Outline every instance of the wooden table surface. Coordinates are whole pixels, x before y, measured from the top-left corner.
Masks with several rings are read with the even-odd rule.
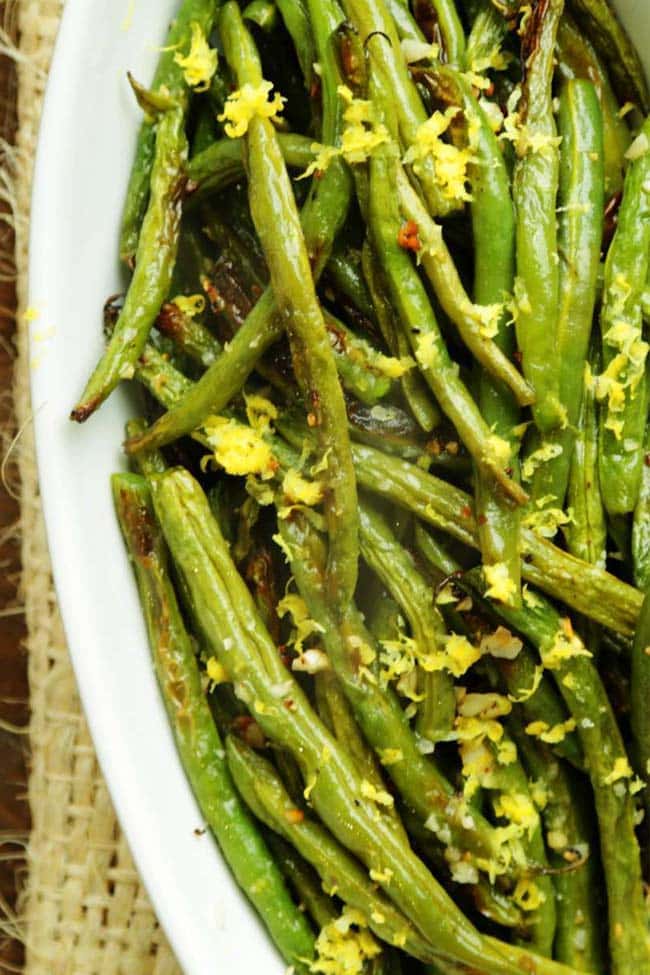
[[[24,643],[25,627],[19,601],[20,548],[17,536],[11,529],[17,522],[19,512],[15,497],[17,489],[17,471],[10,458],[4,466],[4,476],[0,485],[0,854],[13,851],[20,857],[22,846],[8,842],[8,838],[28,831],[29,815],[26,799],[26,736],[10,732],[12,726],[25,726],[29,715]],[[15,330],[15,290],[12,284],[3,280],[13,267],[13,237],[4,220],[0,225],[0,409],[1,453],[3,460],[15,431],[11,405],[12,371],[14,354],[13,337]],[[11,140],[15,129],[16,75],[13,62],[9,58],[0,57],[0,135]],[[11,861],[0,855],[0,917],[3,902],[13,906],[17,884],[23,875],[25,865],[21,859]],[[21,946],[15,942],[4,941],[0,935],[0,968],[19,965],[22,958]],[[5,23],[5,4],[0,1],[0,23]]]

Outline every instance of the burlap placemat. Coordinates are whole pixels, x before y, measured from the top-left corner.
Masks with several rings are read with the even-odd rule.
[[[175,975],[180,971],[152,910],[115,817],[81,709],[54,594],[40,505],[30,421],[28,327],[19,317],[15,409],[21,434],[17,454],[21,484],[23,584],[28,640],[31,707],[31,769],[29,793],[33,827],[28,849],[28,875],[20,909],[21,930],[26,946],[25,975]],[[16,233],[19,310],[27,305],[27,261],[31,173],[45,82],[63,5],[62,0],[16,0],[20,42],[16,56],[19,68],[19,126],[15,156]]]

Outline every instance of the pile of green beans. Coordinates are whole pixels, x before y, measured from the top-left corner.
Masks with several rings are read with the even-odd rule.
[[[85,422],[123,380],[137,388],[141,414],[127,424],[124,448],[131,469],[111,479],[115,507],[143,607],[153,661],[179,755],[207,825],[291,972],[331,975],[643,975],[650,972],[650,930],[645,890],[650,882],[650,708],[650,446],[646,334],[650,286],[650,127],[648,90],[636,49],[604,0],[182,0],[150,88],[129,79],[144,114],[123,214],[120,251],[128,281],[123,299],[104,306],[106,348],[70,416]]]

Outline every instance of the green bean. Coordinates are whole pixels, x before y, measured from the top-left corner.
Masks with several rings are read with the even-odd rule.
[[[606,198],[610,199],[622,189],[625,155],[631,140],[630,132],[624,120],[619,113],[619,104],[613,91],[606,69],[590,42],[578,29],[571,17],[565,12],[560,22],[557,39],[558,67],[559,74],[565,79],[580,78],[591,81],[595,86],[600,102],[603,118],[605,190]]]
[[[123,534],[134,568],[158,679],[181,759],[202,812],[237,880],[259,913],[285,960],[302,973],[309,969],[304,960],[313,956],[314,937],[303,915],[293,903],[281,875],[260,835],[235,791],[226,765],[225,754],[204,693],[193,646],[185,628],[169,574],[167,550],[154,517],[149,490],[144,479],[136,475],[120,474],[112,478],[113,495]]]
[[[269,762],[234,736],[229,736],[226,744],[229,767],[239,790],[251,810],[260,820],[290,843],[318,872],[325,890],[340,897],[346,904],[361,911],[371,929],[381,940],[391,944],[402,944],[408,953],[425,961],[434,958],[434,949],[393,906],[388,898],[377,891],[376,886],[366,875],[361,868],[323,827],[309,816],[297,816],[295,807]],[[384,920],[374,920],[377,915]]]
[[[328,499],[326,510],[330,543],[327,585],[334,604],[344,610],[352,597],[357,576],[358,532],[356,485],[350,450],[345,404],[320,307],[315,293],[310,264],[290,183],[272,125],[267,118],[251,118],[245,144],[246,166],[250,173],[249,194],[251,212],[268,264],[274,298],[281,318],[285,319],[296,377],[312,415],[324,472],[323,480]],[[237,5],[229,1],[223,8],[219,21],[225,52],[240,85],[260,85],[262,78],[257,53],[240,17]],[[278,241],[277,226],[283,227],[282,237]]]
[[[375,680],[364,679],[359,656],[359,647],[369,647],[369,657],[377,653],[372,639],[357,613],[350,613],[343,626],[338,626],[323,596],[322,579],[325,554],[308,522],[297,517],[290,522],[283,519],[279,528],[289,551],[293,553],[291,568],[301,595],[308,606],[311,618],[317,618],[324,629],[322,637],[330,660],[365,738],[381,758],[384,748],[391,748],[400,759],[385,766],[401,796],[424,822],[434,813],[434,819],[450,843],[481,858],[498,862],[501,851],[494,831],[480,814],[472,812],[471,819],[467,819],[467,804],[461,796],[457,796],[433,760],[421,752],[396,696],[390,689],[384,688]]]
[[[314,921],[318,928],[322,928],[338,917],[338,912],[332,898],[323,892],[319,878],[315,870],[279,835],[269,829],[264,837],[287,882],[297,897],[300,905]]]
[[[574,11],[576,18],[607,65],[612,76],[619,98],[624,102],[629,100],[635,102],[644,114],[650,111],[650,98],[643,68],[635,48],[607,0],[569,0],[570,9]]]
[[[316,59],[315,45],[305,0],[276,0],[282,18],[286,29],[291,37],[294,45],[307,90],[311,89],[313,74],[313,66]]]
[[[510,445],[493,437],[459,375],[458,365],[450,359],[433,310],[423,285],[407,254],[398,244],[399,214],[394,190],[397,162],[394,146],[380,146],[370,160],[370,225],[375,253],[386,278],[393,303],[399,316],[399,323],[407,334],[420,369],[442,409],[454,424],[461,439],[479,466],[500,483],[505,493],[520,503],[526,499],[525,493],[505,472],[510,459]]]
[[[329,341],[342,384],[364,404],[372,406],[385,397],[392,389],[392,382],[387,373],[391,367],[385,356],[376,349],[367,339],[357,334],[341,321],[329,313],[324,312],[324,319]]]
[[[360,508],[361,554],[399,605],[410,625],[412,637],[423,656],[441,647],[445,636],[444,622],[434,602],[432,591],[415,567],[412,557],[399,543],[386,520],[381,514],[367,503],[363,503]],[[418,732],[424,738],[434,743],[447,737],[453,726],[456,704],[452,676],[444,672],[428,672],[419,668],[419,688],[425,697],[418,708]]]
[[[568,717],[568,712],[552,683],[543,672],[540,676],[537,658],[529,646],[524,645],[513,660],[498,660],[498,669],[513,701],[518,704],[529,723],[544,720],[551,726],[562,724]],[[462,589],[465,585],[461,567],[432,535],[421,526],[416,526],[416,544],[419,552],[433,572],[439,582],[450,576],[457,576]],[[556,754],[566,759],[578,769],[584,769],[584,760],[579,743],[574,736],[568,736],[552,746]],[[478,602],[478,608],[489,616],[493,614],[485,601],[480,599],[476,591],[470,587],[468,591],[474,602]],[[528,599],[535,598],[528,595]]]
[[[650,289],[646,284],[641,300],[643,317],[646,322],[650,321]]]
[[[370,322],[375,323],[375,311],[372,298],[362,272],[360,258],[356,258],[353,251],[334,250],[330,256],[327,267],[326,276],[328,280],[358,312]]]
[[[143,436],[126,444],[126,451],[131,453],[149,446],[162,446],[192,431],[210,414],[221,411],[240,390],[261,356],[284,332],[271,289],[267,288],[223,353],[182,401],[155,423]],[[346,166],[339,160],[334,160],[318,183],[318,190],[308,198],[301,215],[302,228],[311,261],[314,280],[318,279],[329,258],[334,240],[346,217],[351,197],[351,178]],[[320,19],[312,21],[322,75],[321,79],[324,93],[323,140],[332,145],[339,144],[342,124],[340,104],[332,113],[333,95],[341,79],[329,42],[332,24],[337,23],[338,6],[330,0],[322,0],[319,5]]]
[[[650,686],[650,597],[646,594],[634,639],[631,663],[631,680],[630,684],[631,704],[631,724],[634,743],[633,751],[635,762],[641,776],[646,780],[650,772],[650,715],[648,709]],[[647,783],[643,788],[642,797],[646,812],[646,816],[650,816],[650,796]]]
[[[140,235],[148,205],[156,145],[156,134],[154,126],[148,120],[142,123],[139,133],[122,218],[119,249],[121,259],[130,267],[134,266]],[[153,91],[158,91],[164,86],[172,97],[184,94],[186,88],[182,69],[174,60],[179,48],[185,48],[189,41],[192,23],[197,23],[206,37],[209,33],[216,18],[218,3],[213,0],[184,0],[176,17],[171,25],[165,45],[162,49],[152,85]]]
[[[552,450],[554,454],[534,471],[530,500],[543,508],[563,509],[584,385],[583,378],[588,351],[596,298],[597,279],[603,230],[604,196],[603,141],[602,115],[595,88],[589,81],[571,80],[564,84],[560,97],[559,132],[561,137],[558,250],[560,258],[560,298],[556,339],[560,355],[559,394],[566,421],[564,428],[544,438],[542,449]]]
[[[646,284],[650,259],[650,123],[648,119],[641,130],[636,144],[642,153],[631,161],[626,175],[623,199],[619,210],[617,230],[610,246],[605,266],[604,292],[600,320],[602,342],[603,374],[597,381],[597,397],[606,401],[601,409],[599,435],[599,469],[602,498],[607,512],[612,515],[633,511],[638,498],[643,464],[643,445],[647,414],[648,395],[645,368],[648,346],[642,339],[641,295]]]
[[[167,468],[166,462],[161,451],[144,451],[134,459],[134,467],[136,472],[146,477],[156,473],[163,473]],[[132,436],[137,434],[146,428],[146,422],[142,419],[132,419],[127,422],[125,430],[127,436]]]
[[[515,325],[524,374],[534,389],[536,396],[533,414],[537,427],[543,432],[552,430],[566,422],[559,398],[559,353],[557,339],[557,316],[559,289],[559,274],[555,209],[559,178],[559,157],[556,128],[552,107],[552,84],[556,33],[563,7],[563,0],[550,0],[528,18],[522,45],[522,56],[526,66],[518,115],[521,127],[518,137],[516,162],[513,180],[513,192],[516,214],[517,313]],[[540,146],[528,143],[535,138]]]
[[[598,842],[588,815],[588,797],[581,785],[552,754],[550,749],[526,734],[522,723],[513,717],[509,724],[524,762],[537,787],[542,789],[545,801],[541,812],[552,862],[560,869],[554,877],[558,905],[555,957],[579,971],[591,972],[595,975],[605,975],[606,970],[598,894],[601,883],[600,869],[594,843]],[[566,869],[572,862],[576,863],[573,869]]]
[[[344,0],[343,7],[364,42],[373,72],[382,79],[382,89],[390,93],[391,102],[396,112],[401,145],[406,149],[415,143],[418,129],[427,119],[427,114],[415,84],[411,79],[404,59],[395,25],[383,0]],[[436,180],[435,168],[431,159],[425,159],[422,163],[419,178],[428,208],[433,215],[442,216],[456,208],[456,202],[444,197]]]
[[[591,565],[562,551],[546,539],[524,527],[520,533],[522,552],[522,574],[525,579],[554,598],[562,600],[579,613],[625,636],[633,636],[642,602],[641,594],[600,567]],[[393,457],[370,446],[354,443],[351,447],[359,486],[394,502],[398,507],[412,512],[424,521],[470,547],[478,548],[478,538],[471,497],[461,490],[407,461]],[[170,408],[192,383],[180,374],[154,349],[148,348],[147,357],[151,363],[149,368],[140,367],[138,375],[145,380],[152,393]],[[283,435],[288,436],[301,448],[305,438],[304,431],[292,428],[285,418],[280,423]],[[200,442],[202,436],[199,429],[196,435]]]
[[[154,507],[173,557],[191,596],[192,614],[203,638],[229,674],[239,693],[250,705],[263,732],[278,745],[289,750],[300,763],[312,805],[326,828],[368,867],[395,905],[436,947],[436,952],[470,966],[481,967],[487,975],[521,975],[516,962],[505,961],[512,949],[481,937],[446,895],[420,861],[402,841],[377,804],[365,797],[361,781],[349,758],[316,717],[300,687],[284,667],[276,649],[257,616],[251,595],[234,568],[226,543],[213,518],[203,492],[186,470],[174,470],[151,479]],[[539,975],[564,970],[524,952],[528,966],[537,964]]]
[[[242,15],[245,20],[250,20],[267,33],[271,31],[277,26],[278,18],[278,11],[276,5],[270,0],[251,0],[243,10]]]
[[[364,244],[362,255],[362,263],[365,277],[373,302],[379,327],[385,341],[392,354],[402,358],[410,353],[409,341],[402,329],[397,326],[396,319],[387,294],[383,277],[375,261],[369,244]],[[409,370],[401,378],[400,383],[403,396],[414,418],[421,428],[428,433],[441,423],[441,415],[422,377],[417,370]]]
[[[632,550],[635,585],[645,593],[650,586],[650,464],[647,460],[650,456],[650,427],[646,432],[644,451],[644,462],[639,495],[635,509],[632,532]]]
[[[192,158],[188,167],[188,177],[191,187],[191,194],[188,201],[192,206],[208,193],[217,193],[245,176],[240,139],[222,138],[212,143]],[[303,170],[314,160],[313,139],[298,134],[278,132],[278,140],[287,166]]]
[[[552,878],[544,873],[548,863],[542,829],[541,819],[532,799],[530,786],[525,772],[519,761],[516,760],[507,765],[497,765],[495,773],[495,785],[502,794],[512,796],[525,801],[531,810],[530,823],[522,842],[526,854],[539,871],[533,882],[535,891],[540,901],[539,905],[533,910],[529,912],[526,921],[522,924],[519,937],[520,943],[531,945],[541,954],[552,958],[557,919],[555,894]],[[499,809],[498,801],[493,800],[493,805],[497,814]]]
[[[168,293],[177,251],[181,211],[181,201],[185,179],[184,170],[187,157],[187,142],[184,131],[185,113],[181,107],[173,107],[164,112],[157,125],[155,155],[151,175],[151,192],[138,244],[135,270],[121,311],[109,343],[71,415],[71,419],[82,423],[96,410],[122,379],[132,377],[136,361],[142,352],[150,330]]]
[[[208,102],[203,102],[200,106],[196,122],[191,140],[191,148],[190,155],[193,156],[203,151],[217,141],[219,134],[214,114]]]
[[[410,11],[408,0],[386,0],[386,5],[394,22],[401,40],[406,40],[417,41],[421,43],[426,43],[426,38]]]
[[[569,551],[578,558],[604,569],[606,562],[606,552],[607,534],[598,473],[598,424],[593,384],[586,382],[571,463],[568,496],[569,509],[573,517],[564,530]]]
[[[190,391],[193,385],[169,360],[164,354],[151,343],[147,343],[143,352],[136,365],[134,376],[138,379],[153,396],[164,404],[176,402]],[[156,450],[156,447],[145,447],[146,451]]]
[[[532,389],[510,360],[490,337],[484,314],[492,310],[475,305],[469,299],[443,237],[442,230],[429,216],[424,205],[413,188],[403,168],[399,164],[396,168],[396,179],[400,207],[406,219],[412,221],[417,225],[422,247],[421,263],[444,311],[457,328],[463,341],[482,368],[510,389],[522,406],[529,405],[535,400]],[[485,119],[477,104],[475,113]]]
[[[467,65],[471,71],[480,72],[485,70],[485,64],[495,52],[499,51],[508,31],[508,26],[504,16],[488,1],[481,3],[472,24],[467,41],[466,55]]]
[[[346,750],[352,759],[360,775],[378,789],[385,790],[385,783],[378,765],[378,760],[364,739],[353,715],[338,678],[330,669],[319,673],[315,677],[315,698],[318,712],[323,722]],[[396,822],[401,827],[398,814],[393,808]]]
[[[450,64],[459,68],[463,68],[465,63],[465,55],[466,39],[460,18],[458,14],[454,0],[428,0],[423,6],[431,8],[442,42],[442,49],[445,61]]]
[[[515,239],[515,220],[506,165],[495,136],[465,81],[444,67],[436,76],[449,87],[462,106],[468,126],[473,132],[473,160],[469,170],[469,181],[472,198],[470,205],[475,256],[474,279],[474,301],[486,306],[504,304],[514,285]],[[484,564],[505,566],[514,603],[520,599],[519,515],[492,480],[476,467],[475,495],[480,547]],[[519,420],[519,411],[511,393],[476,366],[479,410],[495,434],[511,443],[513,476],[518,476],[517,443],[513,431]],[[484,16],[478,16],[470,36],[468,56],[480,57],[480,42],[490,45],[494,42],[493,19],[504,19],[492,7]],[[497,322],[497,333],[493,339],[506,356],[512,356],[514,349],[514,335],[504,306]]]
[[[553,672],[560,692],[575,722],[585,755],[586,765],[592,785],[600,831],[601,852],[608,898],[609,942],[613,974],[620,975],[642,971],[650,962],[650,934],[647,927],[639,848],[635,833],[636,810],[630,789],[632,772],[610,702],[597,670],[580,640],[576,638],[568,619],[563,620],[548,602],[539,596],[537,606],[515,611],[502,605],[497,608],[499,614],[538,646],[542,660]]]
[[[156,326],[159,332],[173,341],[176,347],[186,354],[190,359],[198,363],[206,370],[217,358],[221,354],[222,348],[221,344],[208,327],[191,315],[186,313],[174,302],[170,302],[163,305],[156,322]]]
[[[579,613],[625,635],[631,635],[634,631],[642,600],[639,592],[598,567],[589,565],[563,551],[523,526],[520,533],[523,578],[553,597],[562,600]],[[359,486],[390,500],[401,508],[411,511],[427,523],[471,547],[478,547],[477,529],[470,496],[446,482],[406,461],[388,456],[366,445],[354,444],[352,450]]]

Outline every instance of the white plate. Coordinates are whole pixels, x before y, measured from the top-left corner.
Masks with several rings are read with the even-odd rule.
[[[210,836],[193,833],[203,823],[179,763],[154,677],[136,592],[112,508],[108,476],[124,466],[120,446],[130,407],[128,395],[121,390],[83,427],[68,422],[68,413],[102,349],[101,306],[106,296],[122,289],[117,259],[118,225],[139,119],[126,79],[127,69],[146,82],[150,77],[177,0],[135,0],[130,28],[123,24],[132,0],[68,0],[55,52],[41,129],[33,198],[30,271],[31,304],[40,314],[32,329],[32,391],[42,497],[57,592],[76,675],[96,748],[120,820],[155,908],[186,975],[202,975],[215,969],[231,975],[283,972],[283,966],[245,900],[237,890]],[[620,0],[619,9],[634,38],[650,39],[649,0]],[[650,70],[650,46],[646,47],[646,67]]]

